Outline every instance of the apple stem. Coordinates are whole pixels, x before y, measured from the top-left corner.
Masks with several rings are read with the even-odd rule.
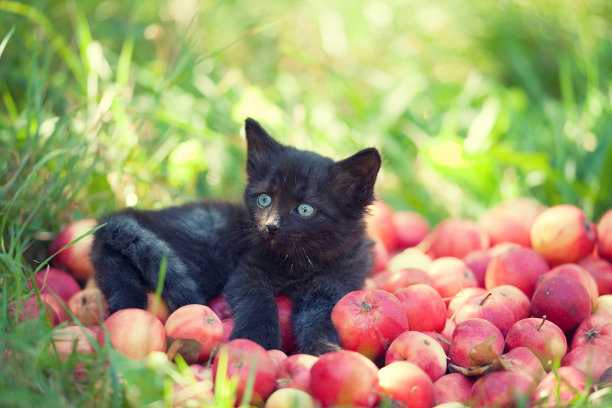
[[[438,335],[437,340],[447,344],[450,345],[452,345],[452,342],[441,336],[439,336]]]
[[[540,331],[544,324],[546,320],[546,315],[543,315],[542,319],[542,323],[538,326],[536,330],[539,331]]]
[[[487,294],[482,300],[479,305],[479,306],[483,306],[485,302],[492,294],[492,292],[488,292]]]

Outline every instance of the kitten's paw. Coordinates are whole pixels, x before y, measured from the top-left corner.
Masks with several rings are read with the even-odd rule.
[[[313,343],[309,345],[302,347],[301,350],[302,353],[318,356],[329,352],[343,350],[339,345],[329,341],[320,341],[322,342]]]

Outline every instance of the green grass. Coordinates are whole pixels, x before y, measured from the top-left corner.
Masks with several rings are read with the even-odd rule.
[[[595,221],[612,205],[612,5],[608,0],[512,2],[394,1],[226,2],[173,0],[107,1],[48,0],[0,1],[0,332],[0,350],[4,356],[0,365],[0,406],[162,406],[164,393],[138,394],[148,387],[126,387],[117,380],[116,371],[103,369],[105,359],[119,367],[121,358],[104,352],[87,362],[93,381],[80,385],[71,374],[78,361],[60,362],[47,346],[52,332],[44,320],[16,324],[8,315],[8,305],[28,295],[26,282],[48,257],[49,240],[69,220],[102,215],[127,205],[156,208],[202,197],[239,200],[244,182],[244,142],[239,130],[246,115],[256,117],[281,141],[341,158],[371,144],[381,149],[385,159],[377,193],[398,209],[412,209],[425,215],[432,224],[448,216],[475,217],[501,200],[520,195],[532,196],[548,205],[567,203],[579,205]],[[133,376],[163,385],[173,372],[136,365]]]

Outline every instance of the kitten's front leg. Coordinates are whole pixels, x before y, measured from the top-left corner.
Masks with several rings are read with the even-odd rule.
[[[308,290],[306,294],[298,300],[295,305],[295,311],[293,319],[293,328],[300,348],[300,352],[317,356],[332,351],[340,350],[338,335],[331,321],[331,312],[334,306],[337,302],[345,293],[342,289],[342,285],[336,282],[324,281],[322,282],[314,282]]]
[[[245,338],[254,341],[267,349],[280,349],[281,344],[277,305],[273,291],[262,277],[254,272],[249,273],[236,271],[231,276],[224,290],[225,295],[232,310],[234,327],[229,339]]]

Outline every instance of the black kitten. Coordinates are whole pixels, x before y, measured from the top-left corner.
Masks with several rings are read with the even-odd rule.
[[[364,217],[366,208],[374,200],[374,186],[381,160],[376,148],[365,149],[344,160],[337,162],[314,153],[279,144],[254,120],[248,118],[245,125],[248,147],[246,168],[249,181],[244,193],[245,206],[237,204],[202,202],[156,211],[125,210],[100,221],[108,223],[95,233],[92,254],[96,280],[107,300],[111,312],[130,307],[146,308],[146,291],[155,291],[162,257],[168,258],[162,296],[172,310],[191,302],[203,304],[214,295],[224,294],[232,309],[235,327],[230,337],[251,339],[268,349],[280,348],[280,333],[275,295],[288,295],[293,303],[293,326],[301,352],[317,355],[338,348],[338,337],[330,319],[331,310],[337,301],[349,291],[360,289],[372,269],[372,242],[365,236]]]

